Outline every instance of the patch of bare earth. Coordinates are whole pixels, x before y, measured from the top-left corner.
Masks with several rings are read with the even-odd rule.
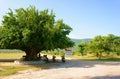
[[[72,59],[70,59],[65,62],[67,63],[58,63],[57,65],[53,66],[48,69],[41,70],[39,71],[35,71],[27,70],[24,72],[20,72],[19,74],[15,75],[8,76],[4,77],[0,77],[0,79],[120,79],[120,62],[113,62],[97,61],[83,61]]]

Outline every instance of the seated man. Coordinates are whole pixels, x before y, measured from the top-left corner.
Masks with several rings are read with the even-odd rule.
[[[49,61],[47,55],[43,55],[43,61],[44,59],[45,63],[49,63],[47,62]]]
[[[61,56],[61,61],[64,62],[65,62],[65,56]]]

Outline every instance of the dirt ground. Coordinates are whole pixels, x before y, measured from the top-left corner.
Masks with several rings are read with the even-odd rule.
[[[65,62],[67,63],[59,63],[55,66],[51,67],[48,69],[46,69],[38,71],[27,70],[16,75],[6,76],[8,77],[3,77],[1,78],[0,76],[0,79],[120,79],[120,62],[113,62],[97,61],[83,61],[72,59],[70,59]]]

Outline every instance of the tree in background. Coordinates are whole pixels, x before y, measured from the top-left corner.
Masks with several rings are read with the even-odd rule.
[[[117,36],[115,40],[114,38],[113,44],[114,42],[114,48],[115,46],[114,51],[117,52],[117,55],[120,55],[120,37]]]
[[[3,28],[1,29],[0,30],[0,48],[5,49],[19,49],[25,51],[26,55],[26,60],[36,60],[37,58],[37,54],[42,51],[45,50],[51,50],[59,48],[63,49],[68,47],[72,47],[74,44],[67,36],[72,30],[73,29],[62,21],[64,20],[61,20],[55,21],[55,15],[52,10],[50,13],[48,10],[39,11],[34,7],[30,6],[30,7],[26,9],[22,8],[16,9],[14,13],[11,9],[10,9],[8,13],[3,18],[2,24]]]
[[[119,54],[120,50],[120,37],[116,36],[112,34],[107,35],[109,36],[100,36],[100,35],[95,37],[87,46],[89,46],[87,48],[89,49],[86,51],[93,53],[100,59],[101,59],[103,53],[107,53],[109,55],[111,53],[117,53],[119,56],[120,52]]]
[[[106,38],[106,42],[107,46],[105,46],[109,48],[107,48],[109,52],[108,54],[112,53],[116,53],[114,52],[119,53],[120,43],[120,37],[116,36],[112,34],[109,34]]]
[[[80,52],[82,56],[86,55],[87,44],[84,42],[80,42],[82,43],[79,43],[77,47],[78,47],[78,52]]]
[[[89,46],[89,51],[95,54],[97,54],[95,55],[101,59],[102,54],[105,50],[104,49],[105,46],[104,37],[99,35],[100,36],[97,36],[90,42],[88,46]]]

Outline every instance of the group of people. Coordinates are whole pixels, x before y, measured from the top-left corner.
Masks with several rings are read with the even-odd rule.
[[[42,60],[46,62],[44,63],[48,63],[49,61],[48,57],[46,56],[48,55],[43,55],[42,59],[44,59]],[[56,56],[53,55],[52,58],[52,62],[56,62]],[[65,56],[61,56],[61,61],[64,62],[65,62]]]

